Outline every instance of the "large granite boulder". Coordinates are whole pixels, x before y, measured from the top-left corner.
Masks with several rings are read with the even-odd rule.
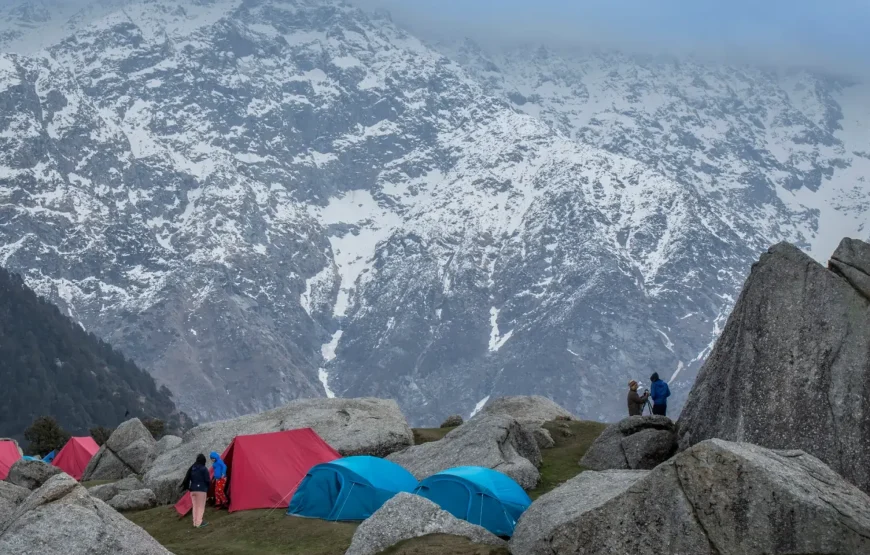
[[[829,268],[843,277],[861,294],[870,301],[870,245],[862,241],[846,238],[841,243],[829,262]]]
[[[346,555],[375,555],[404,540],[434,534],[442,534],[466,537],[475,543],[493,546],[506,546],[505,542],[480,526],[474,525],[456,518],[429,500],[413,494],[399,493],[385,504],[368,519],[363,522],[355,531],[350,548],[346,551]]]
[[[152,460],[157,443],[150,432],[138,418],[133,418],[119,425],[112,433],[106,442],[88,464],[82,479],[83,481],[98,480],[117,480],[132,475],[142,475],[146,469],[146,464]]]
[[[2,529],[4,522],[13,515],[18,506],[32,493],[29,489],[0,480],[0,529]]]
[[[59,474],[51,478],[18,506],[14,514],[0,526],[0,553],[12,553],[50,555],[172,555],[167,550],[140,528],[122,516],[103,502],[90,496],[85,488],[66,474]]]
[[[650,471],[586,472],[536,501],[520,519],[510,545],[514,555],[547,554],[571,554],[602,555],[614,553],[653,554],[734,555],[786,554],[793,555],[851,555],[870,552],[870,496],[847,482],[818,459],[800,451],[775,451],[748,444],[709,440],[695,446]]]
[[[451,467],[475,465],[495,469],[509,476],[526,489],[534,488],[540,478],[537,468],[541,461],[541,455],[534,435],[513,418],[499,415],[485,415],[475,417],[459,427],[451,431],[440,440],[412,447],[387,457],[409,470],[419,481]]]
[[[632,416],[606,428],[590,447],[580,462],[581,466],[593,470],[622,469],[649,470],[673,456],[677,450],[677,436],[674,423],[665,416]]]
[[[789,244],[780,244],[770,249],[753,268],[739,299],[714,349],[701,370],[677,424],[681,450],[712,437],[751,443],[775,449],[801,449],[816,456],[866,492],[870,492],[870,313],[870,301],[839,271],[828,270]],[[837,252],[838,263],[862,272],[870,266],[870,248],[863,242],[846,240]]]
[[[539,426],[547,422],[557,420],[573,420],[574,416],[568,411],[546,397],[540,396],[507,396],[490,401],[484,406],[479,415],[500,415],[512,417],[522,423],[534,423]]]
[[[127,491],[121,492],[116,495],[108,502],[109,506],[118,511],[127,511],[144,510],[152,508],[158,504],[154,492],[149,489],[139,489],[137,490]]]
[[[147,487],[153,490],[160,504],[172,503],[179,497],[178,486],[198,453],[222,452],[237,435],[265,433],[310,427],[343,456],[364,455],[384,456],[413,444],[413,434],[396,401],[379,399],[332,399],[299,400],[269,411],[229,420],[204,424],[190,430],[182,437],[182,443],[157,457],[149,466],[144,478]]]
[[[547,449],[554,446],[554,441],[550,433],[542,427],[544,423],[556,420],[574,420],[575,418],[572,414],[548,398],[541,396],[508,396],[495,399],[486,404],[477,417],[488,415],[498,415],[507,416],[515,419],[534,436],[540,449]]]
[[[6,479],[9,483],[32,490],[37,489],[52,477],[63,472],[60,469],[40,461],[31,461],[20,459],[13,464]]]

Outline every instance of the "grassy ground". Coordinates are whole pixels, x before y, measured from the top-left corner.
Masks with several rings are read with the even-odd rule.
[[[357,524],[329,522],[286,516],[283,509],[268,511],[247,511],[230,514],[208,508],[205,519],[210,525],[201,529],[193,529],[190,515],[180,520],[172,507],[159,507],[148,511],[125,514],[128,518],[145,529],[168,549],[177,555],[278,555],[341,555],[349,546]],[[551,490],[582,471],[578,461],[605,426],[594,422],[553,422],[545,425],[557,445],[542,452],[541,482],[537,488],[528,493],[534,499]],[[473,544],[462,538],[434,535],[402,542],[385,553],[396,555],[433,555],[447,553],[458,555],[502,555],[509,551]],[[439,440],[453,428],[414,429],[415,443],[419,444]]]
[[[266,555],[277,554],[300,555],[342,555],[350,544],[356,525],[347,523],[333,523],[315,519],[309,519],[287,516],[284,509],[239,512],[231,514],[207,508],[205,518],[209,525],[200,529],[193,529],[191,517],[179,518],[173,507],[160,507],[147,511],[125,514],[128,518],[146,530],[165,547],[177,555]]]
[[[454,427],[449,427],[447,428],[425,428],[413,429],[415,445],[441,440],[446,434],[456,428]]]
[[[583,470],[578,463],[594,440],[599,436],[607,424],[587,421],[572,421],[570,422],[550,422],[544,426],[551,434],[555,442],[555,447],[542,451],[543,461],[541,468],[541,480],[538,486],[533,490],[529,491],[529,495],[533,500],[557,487],[578,474]]]
[[[118,480],[91,480],[93,481],[82,482],[82,485],[88,488],[100,485],[108,484],[116,481]]]

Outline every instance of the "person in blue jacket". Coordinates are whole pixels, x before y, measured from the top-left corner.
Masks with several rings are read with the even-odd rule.
[[[207,495],[210,483],[210,477],[209,472],[206,466],[206,460],[203,454],[197,455],[195,463],[189,468],[180,489],[189,491],[191,498],[193,518],[193,524],[196,529],[208,525],[203,520]]]
[[[225,463],[217,452],[213,451],[209,454],[212,462],[215,498],[215,504],[217,509],[228,508],[228,501],[226,495],[225,488],[227,480],[227,467]]]
[[[667,410],[667,398],[671,395],[668,384],[664,381],[660,379],[658,373],[654,373],[650,378],[651,382],[650,395],[654,403],[653,408],[653,414],[666,416]]]

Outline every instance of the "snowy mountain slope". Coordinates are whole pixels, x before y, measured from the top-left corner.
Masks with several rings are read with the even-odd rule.
[[[3,48],[30,55],[0,54],[0,105],[13,108],[0,114],[0,263],[25,274],[29,283],[133,357],[173,390],[180,408],[205,420],[266,408],[299,396],[395,396],[414,423],[434,423],[448,413],[469,413],[488,395],[541,392],[587,418],[615,418],[623,413],[625,381],[656,370],[690,380],[758,250],[783,237],[811,245],[822,226],[846,212],[866,221],[867,210],[848,203],[821,203],[811,188],[798,189],[819,212],[800,212],[777,200],[782,193],[713,179],[706,166],[689,176],[664,155],[688,156],[683,148],[641,152],[640,132],[583,137],[571,125],[555,130],[556,108],[529,116],[511,105],[507,86],[495,87],[466,59],[471,74],[390,22],[328,0],[85,1],[70,17],[58,9],[45,27],[6,17]],[[744,160],[737,140],[723,140],[711,160],[733,174]],[[836,130],[860,143],[867,129],[860,117]],[[853,158],[849,167],[859,179],[867,175]],[[861,188],[844,192],[866,202]]]

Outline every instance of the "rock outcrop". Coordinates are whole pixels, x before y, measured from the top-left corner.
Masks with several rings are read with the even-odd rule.
[[[130,477],[111,483],[94,486],[87,489],[90,495],[103,501],[108,503],[114,498],[120,494],[145,488],[144,483],[135,476]]]
[[[649,470],[668,459],[676,453],[678,445],[675,424],[665,416],[632,416],[606,428],[590,447],[580,462],[581,466],[593,470],[622,469]]]
[[[120,493],[115,496],[108,502],[109,506],[118,511],[125,511],[144,510],[152,508],[158,504],[154,492],[149,489],[137,489],[139,490],[125,491]]]
[[[506,546],[505,542],[482,527],[457,519],[434,503],[422,497],[406,493],[399,493],[385,504],[368,519],[359,526],[354,534],[351,545],[345,555],[375,555],[404,540],[434,534],[442,534],[466,537],[476,543],[493,546]]]
[[[409,448],[401,452],[392,454],[388,458],[404,467],[420,480],[452,467],[472,465],[495,469],[511,477],[525,489],[533,488],[539,480],[538,466],[541,461],[541,455],[534,435],[516,420],[506,416],[489,414],[475,417],[449,433],[440,440]]]
[[[557,420],[569,421],[576,419],[571,413],[546,397],[540,396],[509,396],[495,399],[484,406],[478,416],[489,415],[499,415],[508,416],[517,420],[526,429],[533,434],[540,449],[549,449],[555,444],[550,433],[542,427],[544,423]]]
[[[487,403],[482,409],[480,414],[499,415],[509,416],[523,423],[534,423],[539,426],[546,422],[560,419],[573,420],[574,416],[568,411],[546,397],[534,395],[536,396],[510,396],[498,398]]]
[[[413,444],[413,433],[395,401],[379,399],[311,399],[296,401],[277,409],[229,420],[200,425],[186,432],[180,444],[160,455],[150,464],[144,478],[147,487],[153,490],[160,504],[172,503],[180,496],[177,487],[198,453],[222,452],[236,436],[311,427],[331,446],[345,456],[366,454],[377,456],[384,456]]]
[[[66,474],[59,474],[51,478],[18,506],[13,514],[0,527],[0,553],[12,553],[50,555],[90,554],[95,555],[172,555],[167,550],[140,528],[122,516],[103,502],[90,496],[85,488]]]
[[[515,553],[553,553],[548,550],[553,544],[553,535],[564,529],[572,529],[573,523],[588,512],[598,508],[625,492],[639,480],[647,475],[646,471],[607,470],[600,472],[586,471],[536,500],[524,513],[517,524],[511,542],[511,550]]]
[[[52,477],[63,472],[60,469],[40,461],[29,461],[21,459],[13,464],[6,479],[7,482],[31,490],[36,490]]]
[[[829,262],[829,268],[843,277],[861,294],[870,301],[870,245],[862,241],[846,238],[841,243]]]
[[[149,431],[138,418],[133,418],[119,425],[89,463],[82,478],[83,481],[98,480],[117,480],[132,475],[140,475],[144,473],[147,465],[153,458],[157,443]]]
[[[770,249],[753,268],[739,299],[714,349],[699,374],[678,422],[681,450],[710,438],[742,441],[776,449],[801,449],[816,456],[863,490],[870,493],[870,314],[870,302],[855,282],[870,265],[870,246],[859,241],[844,240],[831,264],[837,271],[826,269],[791,245],[781,244]],[[856,271],[852,280],[842,276]]]
[[[29,489],[0,480],[0,530],[2,530],[5,521],[12,516],[17,508],[31,493]]]
[[[846,481],[818,459],[801,451],[775,451],[748,444],[709,440],[695,446],[650,471],[630,471],[586,472],[536,501],[520,519],[510,545],[514,555],[582,553],[588,555],[622,553],[649,555],[661,553],[690,553],[694,555],[741,555],[771,553],[801,555],[846,555],[870,552],[870,497]]]

